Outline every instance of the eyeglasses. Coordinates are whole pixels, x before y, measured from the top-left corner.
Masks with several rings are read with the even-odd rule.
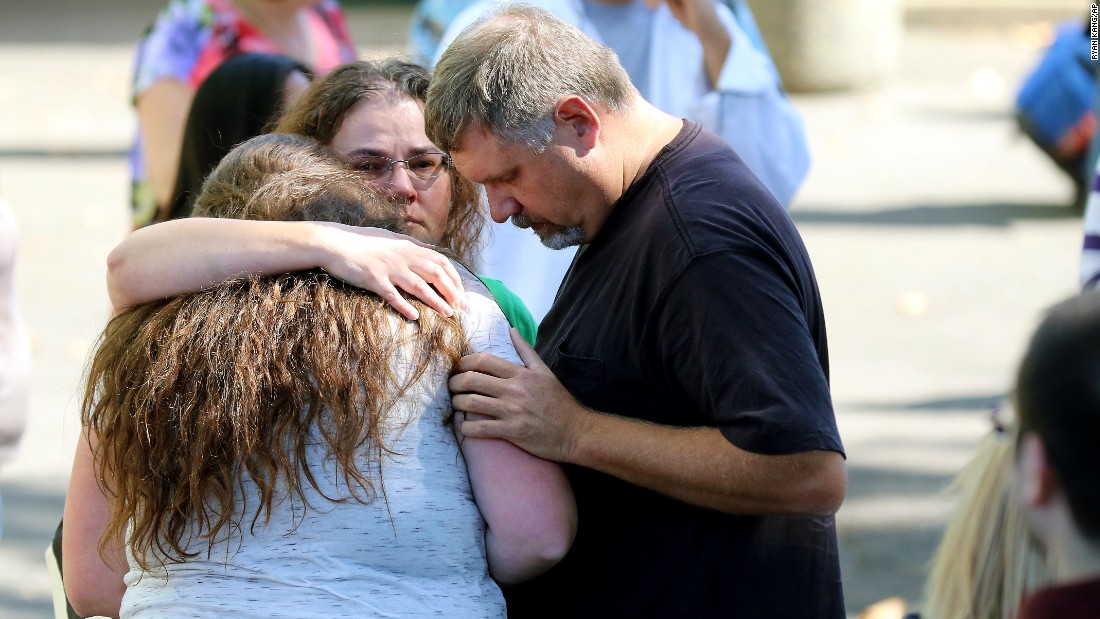
[[[428,152],[401,160],[396,160],[380,155],[367,156],[356,159],[353,163],[354,168],[365,175],[371,181],[391,181],[394,166],[399,163],[404,165],[405,170],[411,177],[423,181],[433,180],[449,168],[449,157],[443,152]]]

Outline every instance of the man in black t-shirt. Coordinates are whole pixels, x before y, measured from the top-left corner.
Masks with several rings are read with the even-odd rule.
[[[523,367],[484,354],[463,358],[451,383],[455,410],[489,416],[463,424],[466,436],[508,439],[532,453],[564,464],[576,491],[580,522],[576,543],[564,561],[538,579],[506,591],[512,617],[844,617],[833,515],[844,497],[844,457],[829,396],[827,346],[820,298],[805,247],[784,211],[723,141],[695,125],[662,113],[641,100],[611,52],[541,10],[513,6],[470,28],[450,47],[438,64],[426,107],[427,130],[434,143],[449,151],[459,172],[485,185],[493,219],[531,228],[548,247],[582,246],[538,334],[537,353],[517,340]]]

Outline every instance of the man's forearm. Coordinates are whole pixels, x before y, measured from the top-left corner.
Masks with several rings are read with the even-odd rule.
[[[843,457],[837,452],[817,451],[773,456],[750,453],[731,444],[717,428],[680,428],[653,424],[591,412],[585,418],[581,432],[566,459],[572,463],[596,470],[688,503],[729,513],[744,514],[822,515],[835,513],[843,500],[846,486],[846,475]]]
[[[847,478],[842,454],[824,450],[772,456],[750,453],[731,444],[716,427],[681,428],[654,424],[592,411],[576,401],[529,345],[512,328],[510,336],[524,365],[518,365],[483,352],[462,357],[449,383],[454,409],[484,415],[489,419],[472,421],[461,426],[464,437],[504,439],[541,458],[583,466],[695,505],[735,514],[833,514],[843,501]]]

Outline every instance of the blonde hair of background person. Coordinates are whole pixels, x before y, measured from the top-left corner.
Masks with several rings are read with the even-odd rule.
[[[931,619],[947,619],[955,617],[978,617],[990,619],[1012,619],[1024,596],[1049,581],[1050,572],[1045,555],[1030,534],[1012,481],[1015,432],[999,426],[982,440],[973,458],[956,477],[950,488],[957,493],[958,500],[933,559],[925,594],[926,601],[922,616]]]
[[[319,520],[338,507],[318,505],[320,500],[365,504],[399,519],[410,516],[388,510],[401,499],[385,486],[386,471],[401,467],[394,443],[417,419],[392,417],[433,382],[446,395],[446,375],[468,344],[458,322],[426,311],[416,324],[396,318],[381,299],[316,272],[303,274],[244,278],[203,291],[125,310],[110,322],[91,362],[82,416],[89,438],[79,444],[67,505],[64,554],[67,592],[78,611],[117,614],[121,600],[119,540],[128,533],[133,572],[195,560],[227,543],[247,552],[246,529],[257,535],[279,512],[283,482],[291,500],[308,506],[305,513],[293,517],[292,535],[314,512]],[[297,220],[322,218],[363,223],[365,205],[374,205],[369,223],[393,221],[392,206],[378,201],[356,175],[334,161],[315,142],[298,136],[272,135],[255,138],[232,152],[212,174],[196,207],[198,213]],[[492,576],[503,583],[518,582],[546,569],[564,555],[575,529],[575,506],[561,470],[504,442],[466,439],[460,443],[474,497],[486,524],[484,550]],[[322,439],[339,472],[331,480],[309,453],[310,435]],[[267,582],[272,608],[291,609],[298,598]],[[466,304],[482,312],[493,305],[487,297],[467,294]],[[256,502],[243,502],[244,478],[254,484]],[[308,607],[325,615],[325,597],[308,600]],[[378,596],[378,591],[361,585],[360,594]],[[482,346],[487,333],[470,333]],[[435,515],[460,520],[461,512]],[[381,550],[364,555],[365,564]],[[465,419],[455,419],[455,433]]]
[[[925,601],[920,616],[924,619],[1013,619],[1023,597],[1050,581],[1051,573],[1045,555],[1029,532],[1012,479],[1015,434],[998,420],[996,415],[994,430],[982,438],[972,458],[956,476],[948,490],[958,498],[933,558],[925,590]],[[860,619],[901,619],[905,614],[905,603],[895,597],[873,605],[860,614]]]

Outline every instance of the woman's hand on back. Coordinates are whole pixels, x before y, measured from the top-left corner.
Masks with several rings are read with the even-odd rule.
[[[398,292],[401,290],[419,299],[434,310],[446,316],[451,315],[463,292],[461,278],[451,261],[428,245],[411,237],[377,228],[362,228],[337,224],[319,224],[335,232],[323,240],[324,251],[319,266],[334,277],[377,294],[405,317],[416,321],[419,311]],[[364,243],[364,237],[372,240]]]

